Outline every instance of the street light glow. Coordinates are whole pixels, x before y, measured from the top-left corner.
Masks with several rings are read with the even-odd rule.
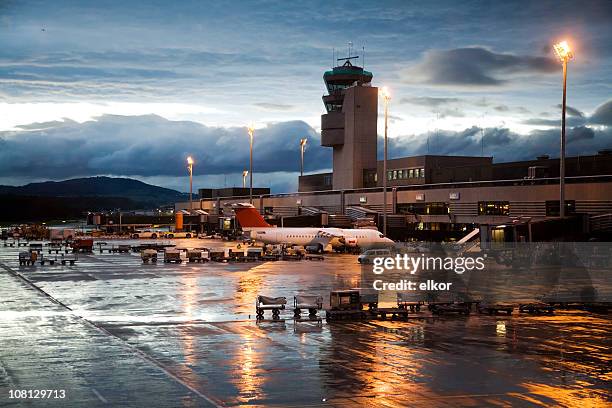
[[[304,152],[308,139],[306,138],[301,138],[300,141],[301,160],[300,169],[300,175],[303,176],[304,170]]]
[[[187,160],[187,162],[188,166],[187,166],[189,174],[189,192],[190,214],[193,210],[193,198],[192,194],[193,190],[193,167],[194,161],[192,157],[188,155]]]
[[[571,50],[567,41],[562,41],[558,43],[553,45],[553,48],[558,57],[561,61],[561,62],[568,61],[572,59],[573,59],[573,54]]]
[[[380,88],[380,93],[382,97],[386,100],[389,100],[391,97],[389,90],[387,86],[383,86],[385,87]]]
[[[249,171],[247,170],[243,170],[242,176],[243,178],[243,182],[242,187],[245,188],[246,188],[246,179],[249,173]]]
[[[389,102],[391,98],[389,90],[387,86],[383,86],[379,92],[383,99],[384,103],[384,138],[383,171],[383,234],[386,235],[387,233],[387,178],[388,180],[387,173],[388,145],[388,114]]]
[[[560,168],[559,187],[559,204],[560,208],[559,215],[562,219],[565,215],[565,163],[566,141],[566,100],[567,78],[567,73],[568,63],[574,56],[567,41],[562,41],[553,45],[553,48],[563,66],[563,85],[562,108],[561,134],[560,151],[560,157],[559,164]]]

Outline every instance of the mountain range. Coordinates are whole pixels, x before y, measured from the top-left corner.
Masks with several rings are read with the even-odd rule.
[[[98,211],[119,208],[124,210],[145,209],[151,209],[172,204],[176,202],[188,200],[188,194],[174,190],[145,183],[134,179],[97,176],[98,177],[80,178],[58,181],[51,181],[32,183],[21,186],[0,186],[0,221],[38,221],[68,218],[81,218],[86,211]]]

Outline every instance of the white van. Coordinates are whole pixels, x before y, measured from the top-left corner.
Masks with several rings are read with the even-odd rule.
[[[370,264],[374,258],[381,257],[389,257],[393,255],[389,249],[371,249],[362,253],[358,258],[358,262],[361,264]]]
[[[156,239],[160,236],[158,232],[156,231],[144,230],[146,231],[137,231],[131,234],[131,238],[136,239]]]
[[[165,234],[165,238],[171,239],[174,238],[191,238],[195,236],[195,233],[187,232],[169,232]]]

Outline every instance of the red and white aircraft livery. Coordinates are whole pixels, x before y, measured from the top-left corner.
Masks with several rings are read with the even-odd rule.
[[[239,203],[233,205],[236,217],[243,231],[250,233],[251,239],[266,244],[289,244],[307,246],[317,246],[320,251],[329,249],[330,244],[332,248],[346,246],[364,248],[383,248],[392,246],[396,243],[377,230],[371,229],[356,229],[297,227],[278,227],[268,224],[255,207],[247,203]]]

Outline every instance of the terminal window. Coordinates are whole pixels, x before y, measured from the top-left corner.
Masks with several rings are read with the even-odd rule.
[[[425,203],[400,203],[398,204],[397,205],[397,212],[401,214],[415,214],[424,215],[426,210],[426,207]]]
[[[509,216],[509,201],[480,201],[479,204],[479,215],[492,215]]]
[[[419,178],[425,178],[425,168],[410,168],[412,169],[407,169],[387,170],[387,180],[403,180]]]
[[[448,203],[442,202],[432,202],[434,203],[430,203],[426,204],[426,214],[429,215],[445,215],[449,214],[449,207]]]
[[[449,214],[449,204],[445,202],[433,202],[429,203],[401,203],[397,205],[397,212],[401,214],[433,215],[445,215]]]
[[[363,175],[364,183],[364,187],[368,188],[369,187],[376,187],[377,179],[376,169],[364,169]]]

